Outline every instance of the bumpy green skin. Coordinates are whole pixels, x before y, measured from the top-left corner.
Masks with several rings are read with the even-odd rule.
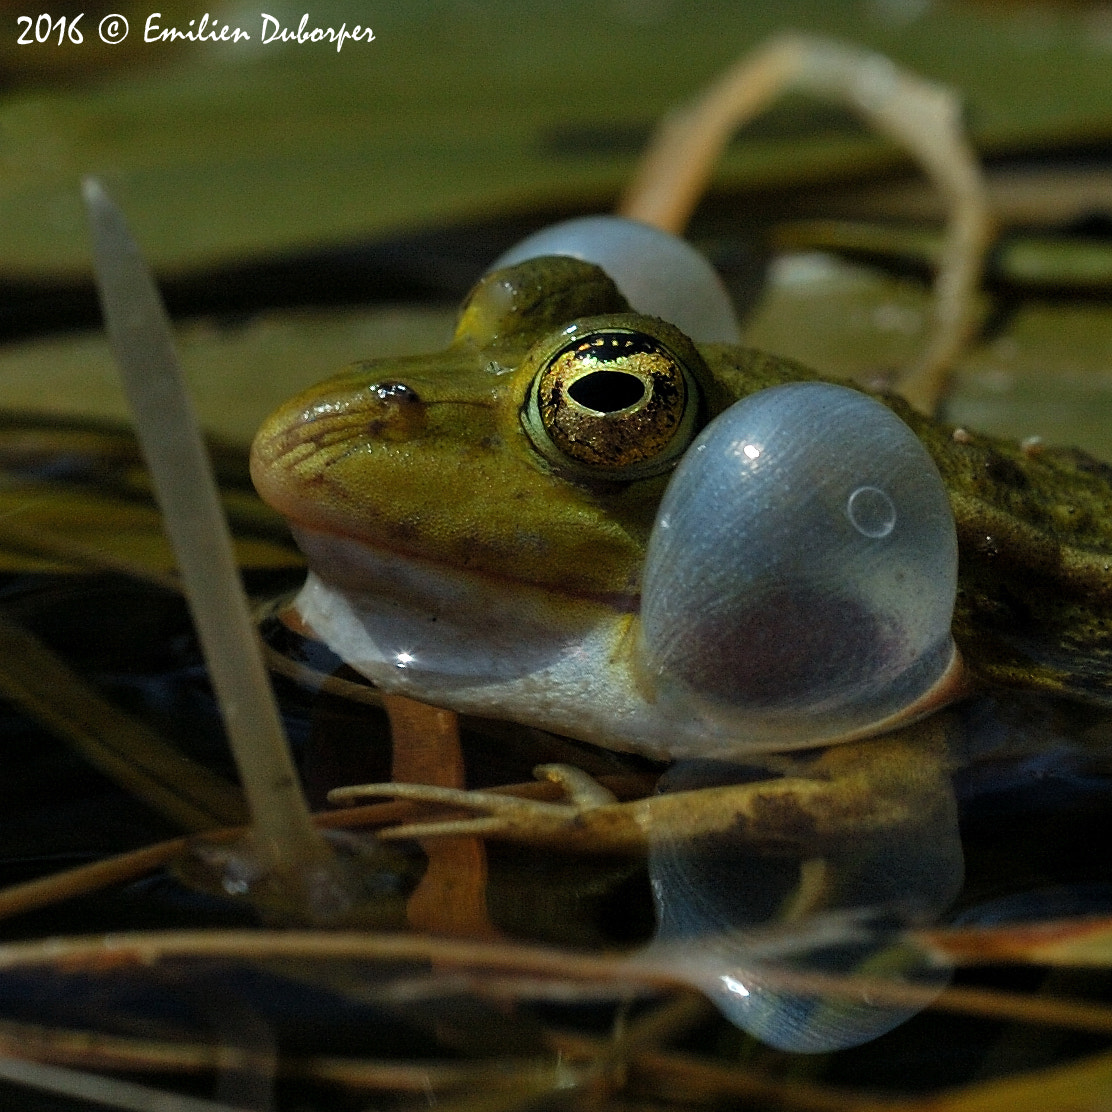
[[[552,338],[576,318],[629,313],[628,306],[601,269],[574,260],[547,257],[490,275],[475,288],[463,309],[455,340],[447,352],[359,364],[288,402],[262,426],[253,455],[253,475],[262,495],[297,524],[568,596],[604,600],[633,611],[637,605],[645,546],[668,475],[622,483],[572,481],[539,456],[520,424],[526,391]],[[1076,450],[1047,448],[1027,452],[1016,444],[951,428],[918,415],[898,397],[877,395],[911,426],[933,456],[950,493],[960,545],[959,593],[954,621],[954,636],[973,675],[985,682],[1050,690],[1096,702],[1112,703],[1112,468]],[[729,345],[701,345],[689,351],[704,394],[700,425],[741,397],[776,384],[821,377],[789,360]],[[404,383],[413,394],[382,392],[389,383]],[[628,322],[658,328],[662,323],[628,316]]]
[[[1014,443],[937,424],[912,412],[899,399],[881,398],[908,422],[934,457],[950,494],[959,540],[959,589],[953,630],[973,673],[988,681],[1054,691],[1091,701],[1112,703],[1112,468],[1077,449],[1040,447],[1027,452]]]

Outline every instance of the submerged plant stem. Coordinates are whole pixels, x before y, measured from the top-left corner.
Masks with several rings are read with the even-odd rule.
[[[140,720],[130,717],[102,698],[33,634],[0,613],[0,693],[66,741],[96,767],[155,810],[191,832],[245,822],[246,814],[243,797],[236,787],[178,751]],[[0,910],[5,898],[0,891]]]
[[[259,848],[271,865],[284,871],[323,862],[331,853],[313,826],[292,760],[235,564],[231,542],[194,412],[184,385],[166,313],[150,273],[119,210],[96,180],[86,179],[84,193],[92,226],[97,283],[111,342],[164,519],[182,575],[183,583],[251,812]]]
[[[482,977],[488,997],[500,992],[508,999],[574,999],[625,998],[692,987],[672,961],[632,961],[619,955],[594,955],[560,950],[537,944],[359,931],[279,930],[121,931],[100,937],[59,937],[0,945],[0,971],[59,968],[69,974],[154,965],[181,960],[256,962],[416,962]],[[874,1004],[910,1004],[994,1020],[1013,1021],[1106,1035],[1112,1034],[1112,1008],[1102,1003],[1030,996],[988,988],[954,987],[943,990],[888,979],[805,972],[762,964],[761,977],[767,983],[792,991],[855,1001],[867,995]]]
[[[486,903],[487,862],[485,844],[476,836],[435,839],[421,844],[429,862],[423,878],[409,898],[407,912],[410,923],[415,929],[464,937],[494,937],[497,932],[489,919]],[[465,785],[465,772],[460,744],[458,716],[453,712],[429,706],[401,696],[384,694],[383,701],[390,719],[393,744],[392,774],[396,780],[461,788]]]
[[[102,1106],[134,1112],[243,1112],[228,1104],[152,1088],[147,1086],[77,1070],[5,1057],[0,1059],[0,1078],[18,1085],[78,1100],[86,1100]]]

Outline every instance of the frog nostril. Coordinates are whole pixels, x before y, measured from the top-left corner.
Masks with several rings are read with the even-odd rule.
[[[638,376],[618,371],[596,371],[581,377],[569,385],[568,394],[577,403],[587,409],[600,413],[611,413],[626,409],[640,401],[646,393],[644,382]]]
[[[388,403],[414,404],[420,401],[419,397],[415,390],[406,384],[395,381],[388,381],[373,384],[368,388],[369,392],[379,400]]]
[[[379,440],[402,441],[418,436],[424,428],[426,416],[426,408],[416,391],[407,384],[396,381],[385,381],[369,385],[366,390],[370,397],[370,405],[364,404],[359,408],[368,420],[365,429],[366,435]]]

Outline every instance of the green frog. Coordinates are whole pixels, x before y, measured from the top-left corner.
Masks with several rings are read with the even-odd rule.
[[[1112,696],[1112,469],[1076,450],[1022,446],[938,424],[891,395],[867,404],[896,415],[925,451],[907,467],[941,474],[961,556],[955,599],[947,598],[948,546],[945,521],[908,536],[925,504],[914,490],[888,502],[892,467],[866,414],[846,418],[861,450],[845,486],[883,532],[889,510],[899,525],[879,537],[848,530],[868,551],[781,532],[766,545],[814,549],[817,569],[797,575],[772,553],[771,585],[749,576],[734,592],[760,602],[736,601],[713,550],[698,555],[718,579],[704,591],[686,584],[689,549],[726,510],[722,494],[664,541],[658,514],[678,463],[706,451],[699,430],[742,400],[788,383],[821,383],[818,375],[791,361],[724,343],[694,343],[675,326],[634,312],[602,269],[577,259],[551,255],[488,274],[466,300],[451,347],[433,355],[359,363],[286,403],[264,424],[254,444],[251,469],[260,494],[290,520],[312,570],[296,605],[305,624],[381,688],[469,713],[517,720],[600,745],[664,759],[795,748],[877,734],[953,699],[978,682],[1033,687],[1106,704]],[[848,447],[822,440],[829,400],[820,400],[818,415],[798,415],[810,454],[763,504],[788,519]],[[839,583],[830,566],[864,561],[873,577],[905,533],[904,584],[864,587],[884,597],[857,600],[853,570]],[[910,634],[900,611],[910,597],[936,592],[939,599]],[[883,674],[891,656],[899,676],[881,693],[862,686],[862,661]],[[849,677],[827,674],[820,659],[839,643],[850,645]],[[675,643],[711,639],[709,659],[688,661]],[[691,628],[673,629],[684,606],[706,618]],[[922,549],[938,549],[936,565],[923,564]],[[772,391],[767,409],[792,405]]]
[[[1018,446],[930,421],[895,396],[871,397],[783,359],[728,343],[696,340],[662,318],[635,311],[603,268],[573,257],[541,256],[491,271],[466,299],[451,347],[433,355],[359,363],[286,403],[263,425],[254,444],[251,469],[261,495],[288,518],[312,569],[292,616],[382,689],[462,712],[517,721],[606,747],[679,763],[660,793],[624,804],[574,768],[538,769],[565,789],[563,804],[422,785],[368,785],[333,796],[390,795],[463,806],[481,816],[394,828],[387,837],[477,834],[581,850],[648,850],[660,922],[658,943],[743,1028],[787,1050],[822,1050],[851,1045],[888,1030],[915,1009],[859,1003],[844,1008],[754,977],[752,943],[730,940],[736,927],[776,919],[779,931],[881,906],[917,922],[937,916],[961,887],[962,857],[952,788],[952,717],[929,714],[982,684],[1011,684],[1108,704],[1112,625],[1112,470],[1078,451]],[[820,969],[920,970],[918,960],[876,938]],[[741,784],[681,760],[705,756],[747,765]],[[799,879],[773,900],[788,859]],[[734,886],[738,860],[751,884]]]

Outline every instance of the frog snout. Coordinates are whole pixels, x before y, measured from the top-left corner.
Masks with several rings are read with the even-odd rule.
[[[396,379],[383,379],[368,385],[336,384],[315,387],[283,405],[264,422],[257,435],[251,453],[252,476],[260,495],[283,513],[291,512],[291,496],[304,494],[306,487],[320,482],[325,471],[354,447],[407,441],[419,437],[425,427],[427,407],[413,387]]]

